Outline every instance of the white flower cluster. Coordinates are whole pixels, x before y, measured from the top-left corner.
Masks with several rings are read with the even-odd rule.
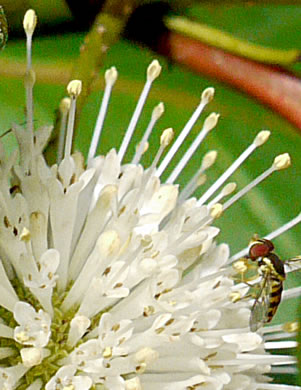
[[[294,364],[294,357],[269,355],[266,351],[262,333],[249,330],[250,299],[235,299],[248,293],[248,285],[234,283],[232,267],[226,266],[229,261],[229,249],[226,244],[218,245],[214,240],[219,230],[211,225],[213,220],[221,214],[221,205],[216,202],[203,206],[196,198],[180,199],[177,185],[161,183],[155,163],[146,170],[138,163],[121,164],[121,159],[129,141],[125,141],[122,154],[112,150],[105,156],[90,156],[86,168],[79,154],[71,155],[68,140],[72,131],[72,115],[81,84],[69,85],[71,101],[65,151],[59,165],[47,166],[42,154],[51,130],[48,126],[34,132],[17,126],[12,127],[19,144],[19,151],[7,158],[2,148],[0,152],[0,275],[1,279],[0,294],[0,388],[7,389],[85,390],[91,389],[126,390],[242,389],[276,389],[265,375],[273,364]],[[163,132],[159,156],[170,141],[171,131]],[[202,95],[202,106],[211,100],[212,88]],[[212,154],[206,159],[198,176],[212,164]],[[158,67],[155,61],[148,73],[157,76]],[[213,126],[212,117],[204,126],[207,133]],[[255,139],[252,150],[262,143]],[[189,185],[193,193],[196,180]],[[218,199],[230,193],[228,189]]]

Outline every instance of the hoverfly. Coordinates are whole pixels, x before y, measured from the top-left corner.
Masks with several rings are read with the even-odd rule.
[[[245,257],[253,261],[257,261],[258,273],[261,278],[259,282],[258,289],[251,311],[250,322],[250,329],[254,332],[265,323],[271,322],[276,312],[281,301],[281,297],[283,289],[283,283],[286,277],[285,269],[285,265],[292,261],[301,261],[301,256],[289,260],[283,261],[274,253],[274,246],[272,242],[266,239],[256,239],[251,245],[249,249],[249,254]]]

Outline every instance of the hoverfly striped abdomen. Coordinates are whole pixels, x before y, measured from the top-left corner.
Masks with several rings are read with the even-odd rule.
[[[268,261],[270,261],[270,286],[269,301],[266,318],[266,322],[270,322],[273,318],[276,312],[281,301],[281,297],[283,289],[283,282],[286,276],[285,272],[284,263],[276,254],[270,253],[268,256]]]
[[[280,278],[272,277],[271,278],[271,290],[269,300],[268,310],[266,316],[266,321],[264,322],[270,323],[273,318],[275,315],[279,305],[281,301],[281,297],[283,289],[283,282]]]
[[[260,257],[256,259],[258,264],[258,273],[262,276],[260,292],[259,296],[256,299],[253,306],[251,316],[252,316],[254,311],[257,310],[259,305],[264,306],[263,311],[263,315],[262,322],[266,323],[270,322],[273,318],[281,301],[281,296],[283,288],[283,282],[286,276],[285,272],[284,263],[275,253],[271,252],[273,246],[269,245],[270,251],[265,251],[265,257]],[[264,239],[263,241],[263,245],[265,245]]]

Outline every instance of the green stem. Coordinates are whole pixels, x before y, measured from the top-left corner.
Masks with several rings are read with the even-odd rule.
[[[90,93],[92,84],[99,76],[99,71],[103,63],[103,61],[110,47],[118,41],[122,34],[125,27],[126,23],[136,4],[136,0],[107,0],[103,10],[97,17],[90,31],[86,37],[84,43],[80,49],[80,54],[77,63],[75,64],[71,79],[78,79],[82,81],[83,85],[83,90],[77,102],[77,120],[86,99]]]
[[[3,9],[1,5],[0,8],[0,49],[4,47],[7,41],[8,33],[8,26],[6,17]]]
[[[80,54],[72,72],[71,80],[77,79],[82,81],[82,90],[81,94],[77,100],[76,123],[78,123],[81,112],[87,98],[91,92],[93,84],[99,78],[99,71],[103,63],[103,61],[110,47],[118,41],[122,34],[128,19],[136,5],[137,0],[107,0],[101,13],[97,16],[91,29],[88,33],[80,50]],[[60,118],[58,118],[57,123],[53,132],[52,141],[47,148],[45,155],[48,162],[54,162],[56,158],[58,138],[58,134],[60,126]]]
[[[283,50],[270,48],[250,43],[250,42],[237,38],[230,34],[200,23],[195,22],[183,17],[166,17],[165,22],[166,26],[171,30],[175,32],[180,33],[189,37],[232,53],[256,61],[271,64],[275,64],[285,66],[290,65],[299,60],[301,51],[296,49]]]

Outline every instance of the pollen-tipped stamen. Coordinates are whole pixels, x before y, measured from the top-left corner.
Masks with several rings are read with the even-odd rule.
[[[141,156],[147,152],[149,148],[149,142],[145,142],[144,145],[141,155]],[[140,142],[137,146],[136,144],[136,154],[138,150],[141,146],[141,144]]]
[[[154,172],[153,171],[157,165],[164,151],[169,145],[172,141],[174,136],[174,133],[172,128],[169,128],[164,130],[160,138],[160,146],[156,155],[150,167],[150,172]]]
[[[211,151],[207,153],[206,153],[203,159],[200,167],[181,192],[179,196],[179,203],[183,202],[186,199],[192,195],[199,186],[205,183],[206,179],[206,175],[204,175],[204,172],[213,165],[216,160],[217,156],[217,152],[215,151]]]
[[[132,164],[138,164],[141,158],[141,157],[145,150],[145,146],[148,141],[148,139],[155,125],[158,120],[162,115],[164,112],[164,105],[161,101],[153,110],[150,121],[145,132],[141,141],[139,144],[133,159],[132,160]]]
[[[223,188],[220,192],[213,200],[209,202],[207,206],[210,208],[215,204],[220,202],[223,198],[229,195],[233,192],[234,192],[237,186],[237,184],[233,182],[231,182],[224,186]],[[225,206],[223,204],[223,210],[225,210]]]
[[[264,180],[274,172],[279,170],[284,169],[290,166],[290,158],[288,154],[286,153],[287,154],[277,156],[274,160],[274,161],[271,167],[270,167],[264,172],[256,178],[250,183],[241,190],[227,201],[224,205],[224,211],[228,208],[252,189]]]
[[[32,66],[32,38],[37,22],[37,17],[35,11],[31,9],[29,9],[25,14],[23,21],[23,27],[26,34],[26,38],[27,58],[27,72]]]
[[[265,340],[274,340],[288,338],[294,337],[298,334],[297,333],[299,327],[298,322],[292,321],[294,322],[287,322],[283,324],[271,325],[267,326],[262,329],[264,336]]]
[[[69,95],[71,99],[71,103],[69,112],[67,130],[65,145],[64,157],[71,156],[74,125],[76,108],[76,100],[79,95],[81,92],[82,84],[80,80],[73,80],[68,84],[67,89]]]
[[[26,34],[26,43],[27,61],[27,65],[25,79],[26,101],[27,129],[33,137],[33,88],[35,81],[35,73],[32,67],[32,37],[36,26],[37,20],[36,15],[34,11],[30,9],[26,13],[23,20],[23,24],[24,30]]]
[[[134,112],[127,129],[118,153],[119,159],[121,163],[126,152],[131,139],[142,111],[144,105],[148,95],[153,82],[159,75],[161,70],[161,66],[157,60],[154,60],[149,66],[147,70],[147,80],[142,91],[137,104]]]
[[[206,119],[202,129],[198,135],[183,156],[168,178],[167,177],[166,183],[172,184],[178,177],[200,145],[201,143],[209,133],[216,125],[218,120],[219,115],[215,113],[211,113]]]
[[[213,98],[214,92],[214,88],[206,88],[202,94],[201,101],[196,109],[186,124],[178,137],[158,168],[156,175],[160,177],[165,170],[188,135],[199,117],[204,108]]]
[[[261,131],[255,138],[251,145],[250,145],[218,179],[200,198],[198,202],[199,206],[204,204],[224,183],[240,166],[255,150],[258,147],[264,144],[268,139],[270,135],[270,131]]]
[[[115,67],[112,67],[105,72],[105,89],[99,112],[94,130],[88,154],[88,161],[95,156],[96,151],[98,146],[99,140],[103,126],[107,111],[112,90],[118,76],[118,73]]]

